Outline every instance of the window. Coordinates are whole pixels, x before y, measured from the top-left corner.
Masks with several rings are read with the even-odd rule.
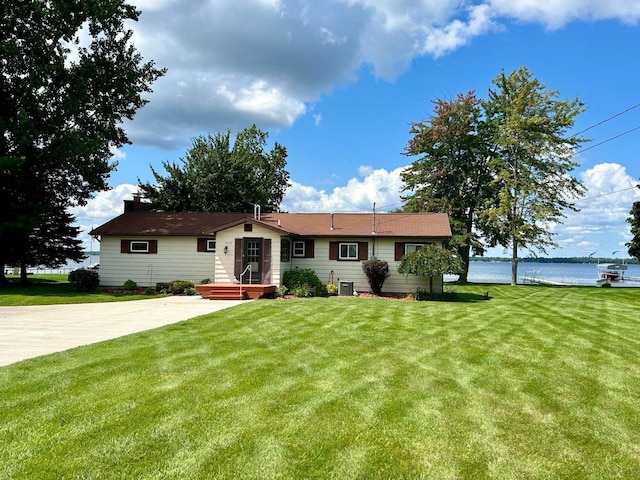
[[[253,225],[249,223],[245,223],[244,226],[244,232],[252,232],[252,229]]]
[[[368,242],[343,242],[333,241],[329,243],[329,260],[344,261],[363,261],[368,259]]]
[[[214,235],[213,237],[201,238],[197,238],[197,251],[200,252],[216,253],[216,238]]]
[[[129,247],[130,254],[131,253],[148,253],[149,251],[149,242],[147,241],[131,241]]]
[[[291,253],[291,243],[288,239],[285,239],[281,240],[281,262],[288,262],[290,261]]]
[[[157,254],[158,252],[157,240],[132,240],[122,239],[120,252],[124,254]]]
[[[358,243],[340,243],[339,248],[339,259],[344,260],[358,260]]]
[[[296,257],[305,257],[305,242],[303,241],[294,241],[293,244],[293,256]]]
[[[405,254],[416,251],[422,248],[425,244],[421,243],[406,243],[405,246]]]

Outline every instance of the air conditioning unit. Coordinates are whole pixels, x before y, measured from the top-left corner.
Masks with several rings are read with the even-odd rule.
[[[352,296],[353,294],[354,287],[353,286],[353,282],[345,281],[340,281],[339,284],[339,295],[342,296]]]

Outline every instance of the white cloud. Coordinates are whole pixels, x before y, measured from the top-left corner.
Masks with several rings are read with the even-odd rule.
[[[295,0],[191,0],[187,3],[175,0],[133,0],[142,11],[140,21],[134,25],[134,42],[145,57],[168,69],[166,76],[155,82],[151,103],[141,110],[133,123],[126,125],[131,138],[137,145],[151,145],[171,149],[184,146],[191,137],[202,133],[242,128],[253,123],[264,129],[288,127],[310,110],[309,106],[339,85],[345,85],[369,70],[377,77],[393,80],[409,68],[414,59],[426,55],[436,57],[449,54],[477,37],[502,28],[507,21],[537,23],[549,28],[558,28],[573,21],[617,20],[631,24],[640,20],[640,2],[636,0],[603,1],[599,0],[558,0],[551,2],[536,0],[335,0],[327,3]]]
[[[401,167],[391,171],[383,169],[374,169],[368,166],[360,166],[359,171],[361,178],[351,178],[345,186],[337,187],[330,191],[320,190],[294,182],[287,191],[282,207],[284,211],[297,212],[356,212],[371,211],[375,202],[378,210],[385,211],[401,207],[400,193],[402,186],[399,173],[406,167]]]
[[[574,255],[587,255],[595,250],[602,256],[607,256],[616,250],[626,250],[624,243],[630,240],[630,227],[626,221],[633,203],[640,200],[640,191],[637,187],[638,181],[628,175],[624,166],[614,163],[602,163],[580,173],[579,177],[586,188],[585,196],[575,204],[581,210],[577,212],[566,212],[567,216],[563,223],[554,227],[553,231],[557,234],[555,239],[562,248],[557,254],[562,256],[562,251],[570,251]]]
[[[559,28],[572,21],[579,20],[589,21],[600,20],[609,20],[613,19],[632,24],[636,23],[640,18],[640,2],[636,0],[619,0],[613,1],[591,0],[557,0],[552,2],[536,0],[489,0],[487,3],[495,16],[515,18],[520,21],[541,23],[550,28]]]

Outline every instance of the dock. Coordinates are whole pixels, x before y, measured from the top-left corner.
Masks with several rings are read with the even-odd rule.
[[[523,283],[529,283],[546,285],[563,286],[568,286],[572,284],[564,282],[557,281],[543,278],[524,275],[520,277]]]

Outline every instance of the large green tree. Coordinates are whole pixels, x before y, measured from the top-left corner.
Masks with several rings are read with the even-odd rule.
[[[640,201],[633,202],[632,208],[630,212],[630,216],[627,220],[631,225],[631,231],[632,237],[631,241],[625,244],[628,248],[629,255],[639,260],[640,260]]]
[[[565,209],[576,210],[573,202],[583,194],[583,186],[569,173],[578,165],[573,160],[575,148],[585,140],[568,134],[569,129],[573,127],[576,116],[583,111],[583,105],[577,98],[573,100],[559,100],[559,92],[547,89],[527,68],[521,67],[508,75],[503,72],[492,81],[497,89],[490,89],[488,99],[485,103],[487,122],[492,125],[496,150],[489,164],[495,178],[493,182],[498,189],[497,203],[484,208],[481,214],[484,224],[493,230],[495,243],[512,250],[512,285],[517,284],[518,255],[521,248],[535,249],[544,252],[547,247],[555,245],[548,225],[561,222]]]
[[[277,212],[289,183],[289,173],[285,170],[287,154],[286,148],[276,142],[272,149],[267,151],[268,134],[254,125],[241,131],[236,135],[232,145],[230,131],[193,138],[191,147],[179,163],[166,161],[162,164],[168,175],[162,176],[152,167],[155,183],[139,183],[140,190],[150,200],[152,208],[170,211],[247,212],[253,211],[254,205],[260,205],[262,212]]]
[[[404,190],[410,192],[404,199],[403,211],[437,211],[449,214],[453,236],[447,246],[456,250],[464,265],[459,278],[460,283],[467,283],[470,253],[480,254],[484,251],[477,222],[479,212],[489,199],[494,197],[491,173],[488,167],[493,152],[492,131],[485,121],[481,102],[472,91],[449,100],[435,100],[433,114],[427,121],[412,123],[410,132],[413,136],[409,141],[405,151],[406,155],[420,157],[400,174],[404,184]]]
[[[125,22],[137,20],[140,12],[122,0],[82,1],[25,0],[16,2],[3,2],[0,6],[0,127],[2,131],[0,138],[0,197],[7,212],[0,217],[0,265],[20,263],[23,273],[36,262],[64,263],[65,258],[76,258],[81,244],[43,236],[67,235],[75,233],[69,229],[73,218],[62,213],[69,206],[85,204],[93,192],[107,189],[107,179],[115,164],[111,162],[112,150],[130,142],[121,123],[126,119],[132,119],[136,111],[147,102],[142,95],[150,91],[150,86],[164,71],[155,67],[154,62],[145,62],[131,42],[132,31],[125,27]],[[50,228],[52,215],[69,228]],[[47,259],[43,257],[56,244],[66,244]]]

